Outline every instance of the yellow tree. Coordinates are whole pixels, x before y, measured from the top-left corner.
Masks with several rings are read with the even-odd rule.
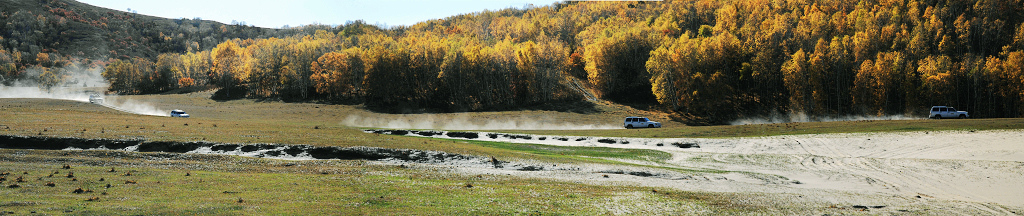
[[[536,76],[535,71],[535,63],[537,56],[537,51],[535,48],[535,44],[532,40],[524,43],[519,44],[519,49],[515,50],[516,67],[515,74],[513,74],[512,87],[516,95],[516,101],[520,103],[529,103],[534,99],[530,97],[535,91],[533,86],[535,83]]]
[[[241,83],[235,78],[238,77],[234,74],[243,66],[240,57],[243,51],[235,42],[229,40],[217,45],[218,46],[211,50],[211,55],[213,66],[208,75],[212,81],[224,89],[228,97],[230,97],[231,88],[234,88]]]
[[[316,93],[323,95],[327,95],[332,98],[337,98],[353,91],[352,80],[354,78],[349,70],[348,61],[349,57],[343,53],[335,52],[331,52],[325,54],[318,58],[315,62],[311,63],[311,70],[313,73],[310,78],[313,83]]]
[[[791,59],[782,65],[782,71],[784,75],[784,79],[785,85],[789,93],[790,106],[790,110],[796,112],[804,112],[809,111],[810,107],[809,104],[812,98],[811,91],[808,85],[808,66],[805,52],[801,49],[791,56]]]
[[[917,71],[922,81],[922,87],[925,92],[929,92],[932,94],[924,96],[930,99],[931,104],[947,104],[946,98],[950,98],[951,93],[956,93],[954,92],[949,92],[952,85],[952,83],[950,71],[953,67],[951,59],[947,56],[942,55],[938,56],[930,56],[918,61],[918,66]]]

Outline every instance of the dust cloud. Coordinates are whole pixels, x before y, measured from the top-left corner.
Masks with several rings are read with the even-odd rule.
[[[730,122],[730,125],[766,124],[802,122],[824,122],[847,121],[878,120],[912,120],[923,119],[925,118],[902,115],[888,115],[880,116],[858,115],[851,115],[834,117],[832,116],[811,116],[804,113],[791,113],[787,115],[779,114],[759,118],[755,117],[738,119]]]
[[[34,81],[30,80],[20,80],[14,83],[10,86],[0,84],[0,98],[32,98],[66,100],[89,103],[90,95],[98,95],[103,96],[105,102],[97,104],[113,109],[134,114],[158,116],[169,116],[169,112],[158,108],[148,103],[138,101],[126,98],[122,98],[115,95],[105,95],[103,93],[108,85],[101,75],[101,68],[97,67],[84,69],[74,65],[59,69],[62,70],[67,70],[68,77],[61,83],[54,87],[47,89]],[[31,69],[25,71],[31,76],[38,72]]]
[[[621,129],[619,125],[605,124],[579,124],[562,122],[554,118],[549,118],[523,115],[497,119],[486,119],[474,118],[466,114],[443,115],[437,114],[391,115],[377,114],[379,115],[350,115],[340,124],[352,127],[377,128],[402,129],[456,130],[583,130],[606,129]]]

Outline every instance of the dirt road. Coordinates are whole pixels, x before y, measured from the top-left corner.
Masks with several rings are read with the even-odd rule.
[[[666,187],[695,191],[725,192],[760,195],[743,197],[751,201],[787,205],[797,208],[862,208],[876,212],[913,212],[933,214],[1023,214],[1024,205],[1024,141],[1024,130],[996,130],[991,131],[957,131],[799,135],[745,138],[701,139],[665,139],[607,138],[629,140],[631,144],[616,143],[612,144],[592,142],[603,138],[592,137],[587,141],[575,142],[531,141],[551,145],[657,149],[672,153],[673,158],[664,163],[626,161],[645,165],[688,170],[712,170],[718,172],[676,172],[654,169],[640,170],[654,175],[629,175],[638,168],[610,166],[584,167],[577,171],[519,172],[509,171],[514,175],[603,184],[618,184]],[[681,148],[651,145],[651,143],[696,143],[700,148]],[[496,172],[492,170],[464,169],[468,172]],[[527,142],[531,140],[515,139],[508,141]]]

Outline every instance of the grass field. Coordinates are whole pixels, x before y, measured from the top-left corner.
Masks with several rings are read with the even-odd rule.
[[[640,187],[619,186],[614,187],[520,178],[502,175],[485,175],[469,176],[450,173],[444,168],[414,165],[406,166],[382,165],[360,161],[286,161],[225,156],[147,153],[129,153],[114,151],[60,151],[0,150],[0,172],[9,173],[0,192],[0,209],[18,214],[34,212],[42,214],[148,214],[236,214],[243,215],[260,214],[269,215],[292,214],[389,214],[417,212],[427,214],[576,214],[593,215],[610,213],[608,204],[632,214],[676,214],[698,211],[713,213],[740,213],[753,208],[729,203],[728,194],[699,193]],[[619,200],[614,197],[628,196],[636,199]],[[23,177],[25,182],[14,182],[17,177]],[[73,193],[78,187],[88,192]],[[10,185],[19,185],[19,188],[5,188]],[[66,163],[71,169],[61,169]],[[660,208],[642,208],[655,205]],[[55,186],[46,186],[51,181]],[[99,200],[87,201],[94,197]]]
[[[373,162],[333,160],[287,161],[226,156],[96,151],[0,150],[0,172],[9,172],[0,191],[0,210],[24,214],[34,211],[45,214],[324,214],[384,214],[418,212],[430,214],[730,214],[759,214],[789,207],[766,206],[736,201],[736,197],[757,196],[747,194],[689,192],[658,188],[623,186],[599,186],[591,184],[520,177],[499,174],[465,175],[441,166],[427,165],[396,166]],[[268,102],[249,100],[215,101],[209,99],[209,93],[133,96],[129,98],[165,109],[184,109],[194,116],[187,119],[127,114],[88,103],[42,99],[0,99],[0,134],[9,135],[120,139],[141,139],[153,141],[203,141],[229,143],[271,143],[345,147],[354,146],[430,150],[461,154],[496,157],[501,160],[569,164],[598,164],[652,168],[622,161],[641,161],[656,163],[671,158],[668,153],[650,150],[552,146],[408,137],[371,134],[342,123],[350,116],[421,118],[426,114],[392,115],[369,113],[358,106]],[[855,132],[1015,129],[1024,128],[1024,119],[984,119],[829,122],[693,127],[666,121],[666,128],[629,130],[522,130],[502,132],[538,134],[619,137],[722,137]],[[567,113],[537,110],[434,115],[458,115],[500,120],[521,117],[549,118],[576,124],[619,124],[623,117],[635,115],[660,116],[655,113],[634,110],[620,105],[598,104],[591,113]],[[77,187],[93,192],[80,194],[72,193]],[[68,172],[74,172],[74,179],[65,177]],[[60,169],[63,164],[71,165],[71,169]],[[662,168],[679,172],[695,171]],[[20,176],[27,182],[14,182]],[[20,188],[5,188],[15,183]],[[86,201],[95,196],[99,201]]]

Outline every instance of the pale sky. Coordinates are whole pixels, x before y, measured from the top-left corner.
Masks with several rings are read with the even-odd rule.
[[[78,0],[81,2],[101,7],[123,11],[132,10],[142,14],[174,19],[181,18],[200,18],[229,24],[234,20],[261,27],[279,28],[285,25],[296,26],[316,23],[325,24],[343,24],[349,20],[363,20],[370,24],[385,24],[390,26],[403,25],[411,25],[421,21],[444,18],[455,15],[482,11],[486,9],[493,11],[511,7],[522,8],[531,4],[538,7],[550,5],[556,0],[433,0],[429,1],[413,0]]]

